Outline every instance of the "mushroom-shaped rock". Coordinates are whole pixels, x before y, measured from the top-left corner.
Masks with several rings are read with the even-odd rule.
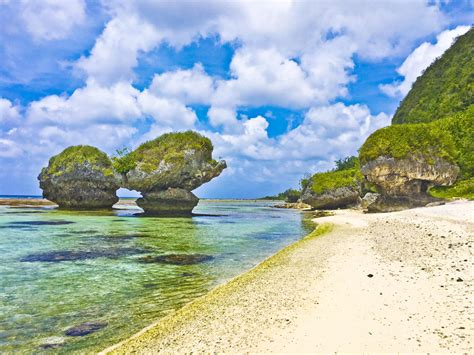
[[[421,155],[414,154],[402,159],[396,159],[392,157],[382,156],[366,163],[361,167],[361,171],[369,181],[376,185],[381,194],[373,203],[368,205],[368,210],[372,212],[384,212],[400,210],[413,207],[422,206],[434,201],[435,199],[429,196],[427,192],[432,186],[448,186],[454,183],[459,173],[459,168],[454,164],[442,158],[435,156],[428,157]]]
[[[448,186],[453,184],[457,178],[460,170],[455,162],[456,152],[455,139],[438,121],[428,124],[394,125],[380,129],[372,134],[360,149],[361,171],[368,181],[376,185],[380,197],[373,203],[368,206],[368,211],[379,212],[393,211],[425,205],[435,200],[427,193],[432,186]]]
[[[189,214],[198,202],[198,199],[191,191],[218,176],[226,167],[225,161],[218,162],[212,158],[213,145],[209,139],[193,131],[168,133],[141,145],[126,158],[130,163],[128,171],[122,171],[124,188],[140,191],[143,197],[137,200],[137,204],[144,209],[146,214],[167,215],[178,215]]]
[[[119,187],[120,178],[114,173],[111,161],[105,153],[94,147],[80,145],[69,147],[59,154],[51,158],[47,167],[43,168],[38,178],[45,198],[58,204],[60,208],[71,209],[95,209],[110,208],[119,200],[116,195],[116,191]]]
[[[301,201],[312,206],[312,208],[319,209],[329,209],[342,208],[357,204],[360,199],[360,187],[362,177],[357,167],[349,169],[314,174],[308,181],[302,193]]]

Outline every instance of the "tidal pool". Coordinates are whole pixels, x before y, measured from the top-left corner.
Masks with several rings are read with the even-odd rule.
[[[272,202],[224,201],[201,201],[194,211],[203,215],[190,218],[156,218],[135,216],[137,209],[133,207],[102,213],[59,211],[51,208],[37,209],[0,207],[0,352],[17,351],[21,352],[44,351],[58,352],[77,351],[97,351],[126,338],[149,324],[207,292],[216,286],[249,269],[278,250],[307,234],[310,228],[298,211],[271,208]]]

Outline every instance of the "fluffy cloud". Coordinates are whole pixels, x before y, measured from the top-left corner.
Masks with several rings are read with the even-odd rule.
[[[81,24],[85,21],[86,13],[86,5],[84,0],[70,0],[66,1],[46,0],[39,1],[35,0],[23,0],[21,3],[20,14],[27,31],[37,40],[55,40],[62,39],[68,36],[74,27]]]
[[[20,116],[19,107],[13,105],[9,100],[0,97],[0,131],[7,129],[13,125],[20,123]]]
[[[141,117],[141,112],[137,103],[137,98],[139,91],[134,88],[128,83],[124,82],[120,82],[108,87],[100,85],[94,81],[89,81],[88,85],[82,88],[76,89],[70,97],[62,96],[52,95],[31,103],[28,109],[27,114],[28,121],[35,124],[60,124],[68,126],[81,126],[94,123],[121,123],[126,122],[131,124],[137,119]]]
[[[391,84],[381,85],[380,89],[386,94],[393,97],[404,97],[409,91],[413,83],[432,62],[443,54],[452,44],[455,39],[468,31],[471,26],[459,26],[454,29],[444,31],[438,35],[436,43],[425,42],[418,47],[411,53],[397,70],[397,71],[404,79]]]
[[[201,63],[196,63],[192,69],[188,70],[178,70],[155,75],[149,88],[149,91],[158,96],[173,98],[178,100],[186,104],[208,104],[214,92],[214,80],[206,74]]]

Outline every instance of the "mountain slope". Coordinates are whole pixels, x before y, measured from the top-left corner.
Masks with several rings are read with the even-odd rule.
[[[459,37],[455,42],[441,57],[434,61],[414,83],[411,90],[401,102],[392,120],[393,124],[430,122],[467,109],[470,105],[474,104],[474,28],[471,28],[467,33]]]

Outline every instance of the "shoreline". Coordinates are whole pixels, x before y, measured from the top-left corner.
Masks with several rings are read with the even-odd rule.
[[[130,341],[140,337],[149,331],[153,331],[158,327],[164,326],[160,323],[173,322],[177,317],[181,317],[183,312],[185,317],[189,316],[188,311],[193,312],[194,307],[199,307],[207,302],[212,296],[222,297],[222,293],[228,292],[227,287],[238,287],[240,282],[244,282],[249,278],[255,277],[257,273],[266,268],[271,266],[275,261],[276,258],[284,257],[284,254],[295,248],[297,248],[300,243],[304,243],[310,240],[324,235],[331,232],[334,226],[328,223],[315,225],[315,229],[310,233],[299,240],[283,248],[260,262],[250,269],[238,275],[224,283],[215,287],[204,295],[195,299],[187,304],[168,315],[159,319],[128,338],[99,352],[99,354],[104,354],[113,353],[121,347],[126,345]]]
[[[100,353],[159,352],[238,352],[391,351],[429,352],[434,351],[451,351],[469,352],[472,348],[469,337],[472,325],[467,314],[472,305],[468,298],[472,279],[472,267],[462,260],[469,260],[469,243],[473,237],[474,224],[468,217],[474,213],[474,202],[459,201],[443,205],[382,214],[363,214],[357,211],[341,210],[334,216],[318,218],[319,230],[284,248],[248,271],[227,282],[119,343],[105,349]],[[321,228],[326,229],[329,224],[334,225],[334,229],[319,239]],[[456,267],[452,277],[447,278],[453,262]]]

